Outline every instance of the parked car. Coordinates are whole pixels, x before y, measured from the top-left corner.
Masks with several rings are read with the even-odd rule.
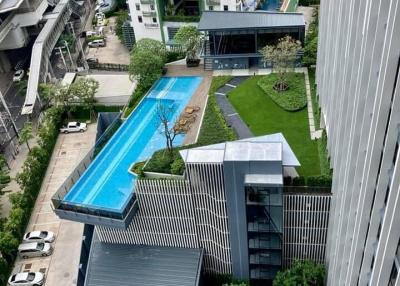
[[[88,58],[86,59],[87,63],[98,63],[98,59],[96,58]]]
[[[32,242],[30,243],[24,243],[19,245],[18,250],[20,257],[24,258],[24,259],[32,257],[48,256],[51,255],[53,250],[50,243],[42,242]]]
[[[17,70],[14,74],[13,78],[13,82],[18,82],[22,80],[24,76],[25,73],[24,70],[20,69],[21,70]]]
[[[99,40],[95,40],[88,43],[88,46],[94,48],[101,47],[105,47],[105,45],[106,45],[104,40],[100,39]]]
[[[22,272],[11,275],[8,280],[8,285],[13,286],[18,286],[16,285],[23,286],[39,286],[43,285],[44,281],[44,274],[40,272]]]
[[[50,243],[54,241],[55,240],[55,236],[53,232],[49,231],[33,231],[26,233],[23,237],[23,241],[26,242],[46,242]]]
[[[69,122],[68,124],[60,129],[60,132],[65,133],[79,132],[83,132],[87,130],[87,126],[86,123],[74,122]]]

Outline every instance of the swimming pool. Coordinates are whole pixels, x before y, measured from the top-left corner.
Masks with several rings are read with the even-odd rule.
[[[159,104],[171,108],[170,119],[172,123],[178,117],[193,95],[202,81],[202,77],[163,77],[154,86],[126,120],[119,128],[64,198],[62,203],[69,205],[81,206],[115,212],[122,212],[125,206],[133,195],[136,176],[128,172],[132,164],[149,158],[155,151],[166,147],[165,137],[162,132],[161,123],[158,118],[156,111]],[[181,145],[185,136],[181,133],[174,141],[174,145]]]

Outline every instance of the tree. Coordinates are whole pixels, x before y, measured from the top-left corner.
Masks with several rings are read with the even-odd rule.
[[[32,123],[30,122],[26,122],[20,132],[19,136],[19,140],[20,144],[25,143],[27,146],[30,153],[31,149],[28,141],[33,138],[32,129]]]
[[[308,261],[295,261],[291,268],[287,269],[288,270],[278,272],[278,273],[273,282],[273,286],[324,286],[325,272],[324,266],[307,260]]]
[[[174,111],[173,107],[169,107],[168,105],[162,103],[162,101],[157,102],[156,115],[162,127],[162,132],[165,137],[166,141],[166,146],[168,151],[170,155],[173,155],[173,142],[177,135],[183,133],[170,121],[173,115]]]
[[[0,232],[0,250],[3,255],[6,255],[7,261],[10,262],[12,261],[12,258],[19,244],[19,243],[18,239],[14,237],[14,236],[11,232],[7,231],[4,231]]]
[[[176,43],[181,45],[186,53],[187,59],[192,60],[193,60],[197,59],[196,54],[197,50],[199,47],[201,43],[202,38],[202,34],[199,32],[195,26],[187,25],[183,26],[181,26],[177,32],[174,37],[174,39]]]
[[[161,57],[162,61],[165,61],[167,52],[165,45],[161,42],[153,39],[148,38],[144,38],[138,41],[137,41],[135,45],[132,50],[131,54],[134,53],[142,51],[149,51],[152,53]]]
[[[82,104],[88,107],[90,113],[90,117],[93,115],[94,111],[94,105],[96,101],[95,99],[95,95],[97,92],[99,87],[99,83],[95,80],[91,78],[79,78],[70,85],[69,91],[72,96],[73,94],[74,100],[75,100],[79,102],[79,104]]]
[[[129,71],[130,75],[134,77],[138,81],[138,85],[143,87],[148,88],[160,77],[162,73],[162,69],[164,65],[164,61],[162,57],[155,53],[150,50],[134,50],[132,54],[131,53],[131,58],[129,67]]]
[[[294,68],[295,63],[298,52],[301,51],[301,43],[291,38],[290,36],[286,36],[286,37],[279,39],[277,44],[275,46],[271,45],[265,46],[261,51],[265,62],[272,62],[273,70],[278,74],[277,81],[273,87],[278,91],[285,91],[288,87],[286,76],[287,72],[288,72]]]

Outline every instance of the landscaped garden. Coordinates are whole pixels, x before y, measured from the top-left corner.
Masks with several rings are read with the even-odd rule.
[[[306,176],[317,176],[321,174],[319,154],[317,141],[311,140],[308,122],[307,109],[305,108],[295,112],[285,110],[276,104],[270,95],[263,91],[258,84],[260,81],[264,83],[269,81],[270,74],[266,79],[260,76],[252,77],[245,81],[239,86],[228,94],[228,98],[255,136],[281,132],[285,137],[301,163],[301,167],[297,168],[299,175]],[[304,85],[304,74],[299,74],[303,79],[302,81],[296,81],[296,86],[289,86],[288,90],[280,93],[279,95],[283,96],[292,89],[305,91]]]

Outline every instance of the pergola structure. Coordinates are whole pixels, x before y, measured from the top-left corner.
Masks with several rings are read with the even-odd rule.
[[[263,68],[268,67],[268,63],[264,62],[259,51],[268,44],[274,44],[279,39],[287,35],[304,43],[305,25],[303,14],[299,13],[254,12],[211,11],[204,11],[199,24],[198,29],[206,34],[206,38],[204,50],[205,68],[214,70],[227,69],[247,69],[251,67],[256,67]]]

